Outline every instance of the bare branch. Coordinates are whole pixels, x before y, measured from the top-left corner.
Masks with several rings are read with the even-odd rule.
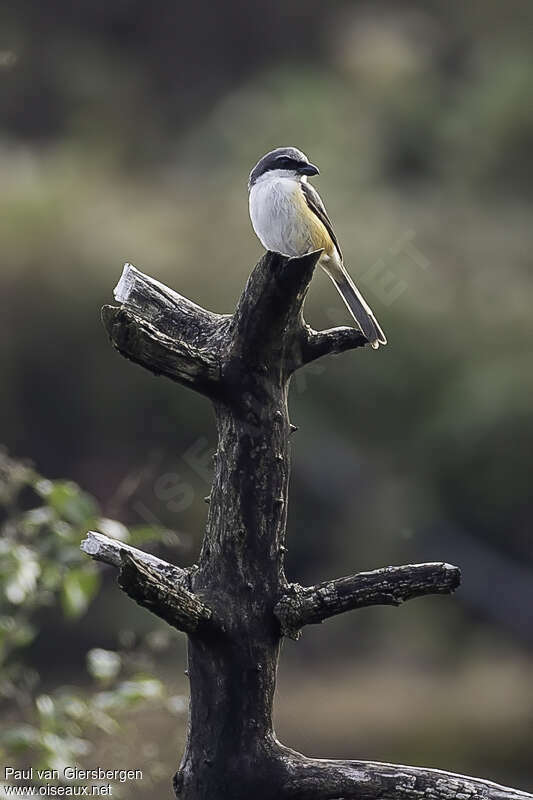
[[[211,352],[188,346],[187,342],[174,340],[159,331],[151,324],[125,309],[105,305],[102,310],[102,321],[115,348],[124,356],[154,373],[188,385],[205,394],[210,394],[215,392],[219,371],[218,361]]]
[[[145,275],[130,264],[126,264],[121,278],[115,290],[115,298],[121,303],[121,307],[105,306],[102,310],[102,321],[113,344],[121,354],[156,374],[162,374],[208,395],[216,395],[220,374],[220,345],[231,318],[210,312],[193,303],[154,279]]]
[[[98,532],[89,531],[80,546],[81,550],[95,560],[120,568],[123,564],[123,554],[128,554],[134,557],[137,561],[150,567],[162,577],[170,581],[180,581],[187,577],[188,571],[167,562],[149,553],[142,551],[123,542],[109,537]]]
[[[157,326],[158,330],[171,337],[182,338],[185,332],[188,341],[202,340],[206,332],[213,333],[224,316],[208,311],[155,279],[143,273],[131,264],[126,263],[119,281],[113,292],[115,300],[130,311]]]
[[[140,605],[148,609],[177,629],[189,633],[194,633],[207,624],[211,617],[211,610],[192,592],[185,585],[184,580],[173,584],[156,569],[128,553],[123,553],[119,581],[120,587],[133,599]]]
[[[82,551],[99,561],[118,567],[120,571],[119,584],[123,590],[139,604],[145,607],[178,629],[190,633],[195,632],[211,618],[211,611],[188,587],[190,571],[182,569],[150,554],[99,533],[90,531],[81,545]]]
[[[424,564],[389,567],[340,578],[309,587],[302,587],[296,584],[291,584],[287,593],[281,598],[276,606],[275,611],[281,625],[282,633],[292,638],[298,638],[300,629],[305,625],[319,623],[327,618],[353,609],[374,605],[399,605],[405,600],[429,594],[447,594],[453,592],[460,584],[460,569],[445,563],[436,562]]]
[[[348,350],[366,346],[369,342],[361,331],[356,328],[343,326],[320,331],[316,331],[306,325],[303,337],[301,338],[298,356],[293,367],[296,369],[326,355],[339,354]]]
[[[533,795],[511,788],[499,785],[487,780],[455,774],[439,770],[374,762],[310,759],[285,748],[281,748],[281,758],[288,775],[282,795],[289,800],[383,800],[387,798],[401,798],[405,800],[533,800]]]
[[[315,268],[323,250],[318,250],[297,258],[290,258],[274,252],[267,252],[254,269],[241,296],[232,321],[231,332],[233,341],[232,348],[241,357],[246,357],[251,364],[273,357],[277,358],[294,334],[301,331],[303,324],[301,317],[304,300]]]

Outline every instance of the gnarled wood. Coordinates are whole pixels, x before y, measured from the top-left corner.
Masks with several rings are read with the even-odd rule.
[[[192,570],[185,570],[124,543],[91,530],[81,544],[81,550],[94,559],[119,568],[119,586],[140,605],[152,611],[174,627],[191,634],[201,628],[214,627],[211,609],[190,591],[190,579]]]
[[[438,770],[375,762],[310,759],[287,749],[281,757],[287,770],[287,779],[283,787],[283,796],[289,800],[387,800],[394,798],[405,800],[531,800],[530,794],[496,784],[490,781]]]
[[[164,375],[209,396],[216,395],[219,386],[221,365],[220,347],[231,318],[210,312],[193,303],[149,276],[145,275],[131,264],[126,264],[119,282],[115,290],[115,298],[121,302],[121,307],[105,306],[102,310],[102,322],[113,344],[122,355],[155,373]]]
[[[305,758],[277,742],[272,727],[272,708],[280,643],[283,633],[295,634],[300,626],[369,603],[393,603],[422,594],[448,592],[458,584],[458,569],[442,564],[418,565],[362,573],[306,588],[288,585],[284,571],[290,433],[295,429],[288,419],[287,398],[291,373],[314,359],[365,345],[366,339],[352,327],[315,332],[303,322],[303,304],[320,252],[293,259],[267,252],[252,272],[233,317],[210,313],[127,264],[114,296],[121,306],[103,308],[103,322],[115,347],[127,358],[209,396],[214,404],[218,433],[218,447],[206,530],[197,568],[187,572],[119,543],[114,545],[91,533],[83,547],[91,556],[121,568],[121,587],[144,606],[188,633],[188,655],[191,696],[187,746],[173,785],[180,800],[324,800],[360,798],[391,800],[511,800],[531,796],[482,781],[430,770],[363,762],[321,761]]]
[[[368,341],[362,332],[355,328],[349,327],[338,327],[321,331],[316,331],[307,327],[300,341],[299,357],[295,361],[295,369],[326,355],[339,354],[348,350],[357,348],[367,345]]]
[[[137,560],[157,571],[161,576],[171,581],[179,581],[187,577],[188,571],[165,561],[153,555],[140,550],[124,542],[94,531],[89,531],[85,539],[81,542],[80,549],[95,560],[116,567],[121,567],[123,563],[123,554],[129,554]]]
[[[189,590],[185,580],[171,582],[157,570],[128,553],[123,553],[118,585],[140,605],[148,609],[177,629],[190,634],[195,633],[203,629],[207,630],[211,628],[213,622],[211,609]]]
[[[320,623],[327,618],[347,611],[372,605],[390,605],[397,606],[407,600],[429,594],[450,594],[460,585],[460,572],[458,568],[444,563],[422,564],[383,568],[369,572],[363,572],[329,581],[310,587],[303,587],[297,584],[291,584],[288,590],[280,599],[275,609],[276,615],[280,621],[282,633],[297,640],[301,628],[306,625]]]

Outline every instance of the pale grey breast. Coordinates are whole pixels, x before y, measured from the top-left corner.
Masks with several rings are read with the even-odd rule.
[[[249,206],[252,225],[256,234],[265,248],[291,256],[301,256],[313,248],[311,234],[304,212],[305,203],[298,181],[292,177],[277,175],[270,172],[259,178],[250,189]]]

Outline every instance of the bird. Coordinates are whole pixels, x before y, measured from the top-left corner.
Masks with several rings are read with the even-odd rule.
[[[333,282],[359,328],[374,349],[386,344],[387,340],[371,309],[349,275],[344,265],[342,253],[330,219],[320,196],[316,189],[308,182],[308,178],[319,174],[319,170],[302,151],[294,147],[279,147],[265,154],[256,164],[249,175],[249,211],[253,229],[265,249],[291,257],[298,257],[315,250],[323,250],[318,262]]]

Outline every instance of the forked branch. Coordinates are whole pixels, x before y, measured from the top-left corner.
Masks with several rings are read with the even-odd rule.
[[[124,356],[158,375],[163,375],[212,398],[220,396],[223,367],[238,358],[246,360],[250,368],[257,362],[268,364],[272,356],[277,361],[281,357],[288,373],[324,355],[340,352],[367,344],[366,338],[355,328],[337,328],[321,332],[314,331],[303,322],[302,309],[304,299],[321,251],[317,251],[298,258],[289,258],[276,253],[266,253],[252,273],[233,315],[216,314],[201,307],[129,264],[125,265],[114,295],[120,306],[105,305],[102,310],[103,324],[115,348]]]
[[[374,605],[399,605],[406,600],[429,594],[447,594],[453,592],[460,584],[460,569],[445,563],[437,562],[424,564],[389,567],[340,578],[309,587],[303,587],[292,583],[276,606],[275,612],[280,622],[282,633],[292,638],[298,638],[300,629],[305,625],[319,623],[327,618],[353,609]]]

